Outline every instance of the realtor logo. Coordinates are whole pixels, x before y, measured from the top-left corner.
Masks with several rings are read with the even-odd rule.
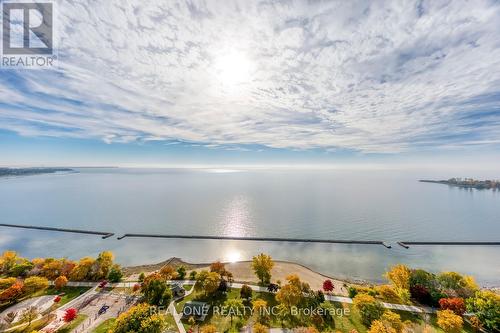
[[[54,4],[50,2],[2,2],[2,67],[51,67],[55,59],[54,50]]]

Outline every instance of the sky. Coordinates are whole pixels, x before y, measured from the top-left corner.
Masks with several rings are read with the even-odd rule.
[[[32,70],[0,69],[0,165],[147,166],[234,164],[312,165],[377,165],[381,164],[449,166],[459,164],[500,167],[500,1],[134,1],[112,0],[94,2],[70,0],[57,2],[55,18],[57,59],[57,68]]]

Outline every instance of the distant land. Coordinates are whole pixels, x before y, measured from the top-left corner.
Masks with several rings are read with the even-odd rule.
[[[68,168],[0,168],[0,177],[13,176],[23,176],[43,174],[53,173],[60,172],[76,172],[75,170]]]
[[[420,182],[435,183],[444,184],[452,186],[460,187],[464,188],[487,189],[500,189],[500,180],[477,180],[470,178],[451,178],[447,180],[419,180]]]

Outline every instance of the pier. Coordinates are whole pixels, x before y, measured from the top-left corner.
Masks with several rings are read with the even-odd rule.
[[[434,245],[453,246],[500,246],[500,242],[490,241],[483,241],[485,242],[477,241],[405,241],[403,242],[397,242],[398,245],[407,249],[412,245],[419,246],[426,245],[430,245],[430,246]]]
[[[384,241],[372,240],[340,240],[320,239],[298,238],[261,237],[247,237],[227,236],[193,235],[172,235],[150,234],[125,234],[117,238],[119,240],[126,238],[153,238],[176,239],[198,239],[221,240],[255,241],[274,242],[288,242],[311,243],[319,243],[342,244],[384,245],[387,248],[391,248],[391,245]]]
[[[83,234],[98,235],[102,236],[102,239],[106,239],[113,236],[115,234],[110,232],[88,231],[89,230],[70,229],[53,227],[33,226],[26,225],[4,224],[0,224],[0,228],[1,227],[20,228],[37,230],[52,231],[60,232],[73,233]]]

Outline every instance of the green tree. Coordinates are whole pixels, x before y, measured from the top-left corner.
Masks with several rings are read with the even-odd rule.
[[[271,256],[262,253],[253,257],[252,264],[252,268],[255,274],[259,279],[261,284],[264,285],[269,283],[271,279],[271,271],[274,266],[274,263]]]
[[[221,277],[218,273],[214,272],[210,272],[203,270],[198,273],[196,277],[196,282],[194,287],[197,292],[203,292],[207,296],[212,294],[216,292],[220,284]]]
[[[178,277],[180,280],[184,280],[186,276],[186,267],[182,265],[180,265],[177,269]]]
[[[112,283],[120,282],[123,276],[123,273],[120,266],[116,264],[115,264],[111,266],[108,276],[108,278]]]
[[[492,332],[496,332],[500,331],[500,295],[497,294],[491,291],[484,290],[482,291],[477,291],[473,298],[469,298],[467,301],[467,311],[474,313],[479,320],[483,327]]]
[[[242,286],[240,290],[240,296],[242,299],[249,300],[252,298],[252,292],[253,294],[252,288],[245,284],[245,285]]]
[[[232,298],[227,300],[224,304],[225,309],[228,313],[230,317],[231,327],[233,322],[233,317],[242,317],[243,315],[242,308],[243,310],[244,306],[242,301],[243,300],[239,299]]]
[[[356,295],[353,301],[355,308],[359,311],[362,321],[365,326],[369,327],[373,321],[379,319],[382,315],[384,313],[384,309],[380,303],[380,302],[376,301],[374,297],[367,294],[363,293]]]
[[[171,291],[164,277],[157,273],[155,273],[146,277],[141,287],[141,290],[146,300],[149,304],[156,305],[168,305],[173,296]]]
[[[98,256],[94,263],[93,272],[94,270],[94,279],[98,280],[107,278],[113,264],[114,258],[114,254],[110,251],[102,251]]]

